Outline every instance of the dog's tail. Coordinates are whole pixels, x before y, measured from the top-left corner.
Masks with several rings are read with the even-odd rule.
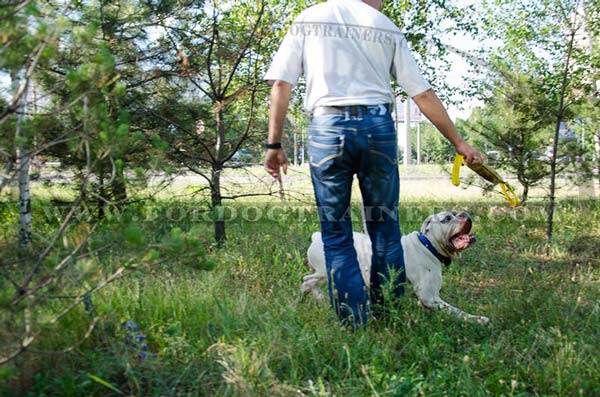
[[[363,199],[362,194],[359,194],[360,199],[361,213],[362,223],[363,233],[367,235],[368,235],[366,219],[366,213]],[[356,177],[357,181],[358,183],[358,177]]]

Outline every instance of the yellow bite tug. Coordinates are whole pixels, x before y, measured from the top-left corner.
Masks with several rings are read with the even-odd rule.
[[[520,202],[512,187],[494,170],[485,164],[480,164],[478,165],[468,165],[469,168],[486,180],[496,185],[497,183],[500,187],[503,195],[511,207],[519,206]],[[460,168],[463,164],[464,156],[460,154],[456,154],[454,161],[452,173],[452,181],[453,185],[458,186],[460,185]]]

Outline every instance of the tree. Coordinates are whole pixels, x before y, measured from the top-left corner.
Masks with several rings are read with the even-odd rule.
[[[501,40],[503,44],[493,50],[494,55],[500,59],[511,59],[510,69],[515,69],[541,83],[541,90],[548,98],[554,126],[554,135],[551,143],[550,178],[548,202],[547,239],[552,240],[554,212],[556,196],[556,175],[560,168],[556,165],[559,157],[559,134],[561,123],[572,120],[574,116],[570,109],[583,100],[584,94],[590,90],[590,79],[586,78],[590,69],[591,53],[577,44],[578,33],[583,29],[582,7],[598,7],[589,3],[574,2],[566,0],[522,1],[489,2],[484,3],[484,18],[482,18],[482,29],[489,37]]]
[[[19,191],[19,242],[22,247],[29,249],[31,245],[32,234],[31,217],[31,206],[29,180],[29,166],[32,150],[32,138],[25,121],[32,76],[41,61],[45,61],[43,56],[46,49],[54,41],[51,34],[47,42],[39,37],[47,28],[46,24],[37,25],[29,20],[34,17],[34,9],[24,2],[16,4],[26,12],[20,13],[3,12],[0,16],[0,24],[5,32],[2,39],[5,47],[3,52],[8,54],[0,64],[0,70],[10,77],[12,84],[12,98],[0,116],[0,123],[4,124],[9,119],[14,117],[14,124],[7,127],[14,130],[13,134],[8,133],[2,134],[10,136],[12,143],[6,152],[8,162],[5,170],[12,170],[16,164],[17,170],[14,176],[18,177]],[[15,49],[15,41],[23,35],[32,38],[19,49]],[[10,182],[13,178],[9,177],[3,179],[2,186]],[[28,31],[34,31],[33,35],[27,35]],[[9,47],[13,51],[5,51]]]
[[[590,56],[588,75],[588,86],[590,90],[586,92],[586,100],[579,112],[582,116],[584,128],[591,130],[593,139],[593,151],[595,159],[594,172],[600,182],[600,75],[600,2],[592,0],[582,0],[582,4],[584,20],[584,30],[585,34],[582,45],[588,48]]]
[[[521,205],[525,205],[530,188],[543,182],[551,174],[548,162],[544,155],[550,136],[548,129],[552,122],[551,104],[540,89],[539,81],[521,74],[517,71],[512,72],[499,65],[497,74],[490,90],[492,95],[484,100],[485,106],[475,111],[464,126],[470,133],[476,137],[478,146],[490,150],[495,150],[499,152],[498,160],[491,159],[498,168],[508,171],[516,176],[523,189],[521,200]]]
[[[95,41],[99,19],[92,16],[82,24],[86,6],[52,2],[36,3],[25,0],[0,6],[0,41],[0,75],[18,76],[11,98],[2,101],[0,112],[0,146],[2,158],[6,163],[0,189],[7,188],[22,170],[27,173],[25,162],[38,153],[54,153],[64,163],[77,159],[82,159],[76,169],[78,181],[72,201],[42,228],[32,227],[30,249],[24,250],[13,240],[16,234],[6,230],[15,208],[2,197],[2,229],[0,267],[0,322],[7,327],[0,328],[0,365],[8,362],[29,349],[67,315],[82,305],[90,318],[90,325],[83,338],[89,336],[100,319],[95,311],[92,301],[93,294],[131,271],[157,262],[163,249],[169,253],[168,257],[179,257],[179,249],[190,250],[198,259],[199,241],[180,231],[175,231],[153,249],[145,243],[140,228],[128,217],[110,220],[84,216],[86,199],[110,202],[104,191],[118,177],[123,147],[130,145],[128,112],[125,107],[126,87],[119,80],[116,58],[105,43]],[[127,244],[127,248],[117,264],[108,263],[102,256],[116,241]],[[104,164],[109,164],[110,179],[97,181]],[[33,202],[26,208],[39,214],[43,211]],[[115,241],[105,241],[108,236]],[[68,347],[61,352],[73,350]]]
[[[132,134],[130,128],[131,103],[143,101],[146,96],[143,86],[157,77],[145,69],[162,60],[163,55],[148,38],[156,20],[162,18],[162,14],[156,14],[144,3],[129,1],[114,3],[101,1],[89,3],[78,3],[76,13],[56,8],[58,15],[68,21],[72,30],[65,35],[60,51],[53,63],[41,71],[40,82],[42,89],[54,94],[52,98],[56,104],[66,105],[74,91],[78,91],[85,102],[86,128],[94,133],[89,135],[93,154],[97,153],[96,148],[103,148],[101,156],[93,158],[95,165],[91,171],[95,177],[92,184],[98,186],[101,195],[87,197],[85,201],[96,201],[99,217],[104,216],[104,208],[109,205],[121,205],[128,200],[127,188],[132,186],[131,180],[127,180],[126,171],[141,165],[147,165],[150,158],[160,158],[141,133]],[[83,153],[73,149],[72,144],[65,142],[47,151],[49,155],[60,158],[63,169],[76,169],[80,175],[89,161]],[[61,134],[64,129],[80,128],[74,122],[78,120],[78,115],[71,112],[70,107],[57,115],[53,124],[49,122],[50,117],[45,117],[46,128],[42,130],[48,139]],[[118,94],[108,100],[103,92],[94,92],[77,78],[77,71],[97,79],[95,85]],[[100,107],[104,108],[103,114],[89,111]]]
[[[151,106],[138,108],[139,123],[150,133],[151,139],[165,141],[170,159],[204,178],[210,190],[210,202],[215,218],[215,240],[220,243],[226,239],[225,224],[222,214],[223,200],[238,197],[223,194],[221,181],[223,170],[231,165],[231,159],[240,148],[263,139],[264,131],[258,114],[267,115],[265,99],[267,87],[262,77],[269,61],[269,56],[278,44],[282,31],[273,28],[283,29],[282,21],[286,21],[298,6],[292,2],[277,2],[262,1],[258,2],[212,2],[177,13],[170,24],[163,24],[165,41],[171,43],[170,52],[176,53],[179,61],[178,76],[155,82],[157,95]]]
[[[445,139],[433,125],[427,122],[423,122],[421,126],[421,150],[424,163],[431,163],[446,164],[455,154],[455,148],[449,141]],[[412,145],[413,155],[416,155],[417,143],[413,140]],[[460,132],[460,120],[457,124],[457,128]]]

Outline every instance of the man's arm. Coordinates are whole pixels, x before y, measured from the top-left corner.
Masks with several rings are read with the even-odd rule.
[[[466,164],[482,164],[484,159],[482,155],[468,144],[464,140],[457,131],[444,106],[432,88],[426,91],[417,95],[412,98],[422,112],[442,134],[447,139],[455,146],[457,153],[464,155]]]
[[[288,108],[291,95],[292,87],[290,83],[280,80],[275,80],[272,86],[270,101],[268,135],[268,143],[274,143],[281,142],[283,129],[285,118]]]
[[[292,84],[281,80],[275,80],[272,86],[269,115],[268,138],[268,143],[280,143],[282,139],[283,128],[292,90]],[[283,172],[287,174],[287,157],[283,149],[267,149],[265,156],[264,169],[276,179],[280,180],[280,167],[283,167]]]

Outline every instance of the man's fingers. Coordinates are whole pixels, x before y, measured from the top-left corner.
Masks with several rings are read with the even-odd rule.
[[[471,160],[473,164],[483,164],[484,162],[483,156],[477,153],[478,154],[473,155],[472,160]]]
[[[271,167],[268,162],[265,161],[264,165],[264,169],[270,174],[274,171]]]
[[[265,170],[274,178],[278,180],[280,179],[279,171],[279,167],[275,168],[274,168],[267,162],[265,162],[264,167]]]
[[[267,164],[265,162],[264,168],[270,175],[275,176],[278,172],[278,170],[272,168]]]
[[[484,163],[484,159],[482,155],[478,153],[465,153],[464,156],[464,160],[467,165],[475,165],[482,164]]]
[[[287,158],[284,152],[280,151],[276,158],[272,153],[277,153],[274,151],[269,151],[268,149],[266,156],[267,158],[264,163],[264,169],[274,178],[279,181],[281,180],[280,169],[283,168],[283,173],[287,175],[287,167],[288,169]]]
[[[269,169],[268,172],[273,178],[278,179],[279,179],[279,171],[277,170]]]

